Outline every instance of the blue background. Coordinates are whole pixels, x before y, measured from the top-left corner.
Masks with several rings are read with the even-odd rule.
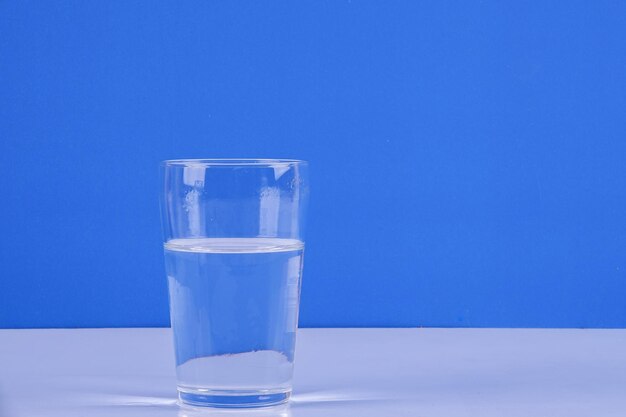
[[[158,203],[158,161],[188,157],[290,157],[310,160],[312,180],[310,217],[301,314],[302,326],[462,326],[625,327],[626,318],[626,2],[407,1],[207,2],[101,1],[0,1],[0,327],[168,326],[166,282],[163,270]]]

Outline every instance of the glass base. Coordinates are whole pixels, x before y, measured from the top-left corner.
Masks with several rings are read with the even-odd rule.
[[[246,391],[204,390],[200,392],[197,391],[193,392],[179,390],[179,398],[182,403],[193,406],[224,408],[245,408],[266,407],[279,405],[287,402],[292,391],[267,392],[261,391]]]

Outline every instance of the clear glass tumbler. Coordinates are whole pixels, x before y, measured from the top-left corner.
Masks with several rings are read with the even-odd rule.
[[[230,407],[251,407],[275,405],[287,401],[291,391],[304,245],[304,220],[308,197],[307,163],[303,161],[293,160],[204,159],[163,161],[161,168],[163,186],[161,202],[163,223],[165,262],[169,288],[171,322],[175,345],[179,398],[184,403],[199,406]]]

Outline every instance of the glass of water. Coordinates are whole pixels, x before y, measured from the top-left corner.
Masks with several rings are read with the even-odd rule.
[[[198,159],[164,161],[161,166],[162,186],[161,204],[164,235],[165,263],[169,289],[171,325],[173,329],[179,398],[184,403],[197,406],[232,407],[255,407],[279,404],[288,401],[291,391],[304,245],[304,220],[308,197],[307,163],[299,160]]]

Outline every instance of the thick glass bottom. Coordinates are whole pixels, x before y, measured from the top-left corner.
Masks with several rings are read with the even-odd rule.
[[[288,401],[291,391],[270,391],[272,392],[265,391],[205,390],[199,391],[179,390],[179,398],[182,403],[194,406],[224,408],[244,408],[267,407],[282,404]]]

